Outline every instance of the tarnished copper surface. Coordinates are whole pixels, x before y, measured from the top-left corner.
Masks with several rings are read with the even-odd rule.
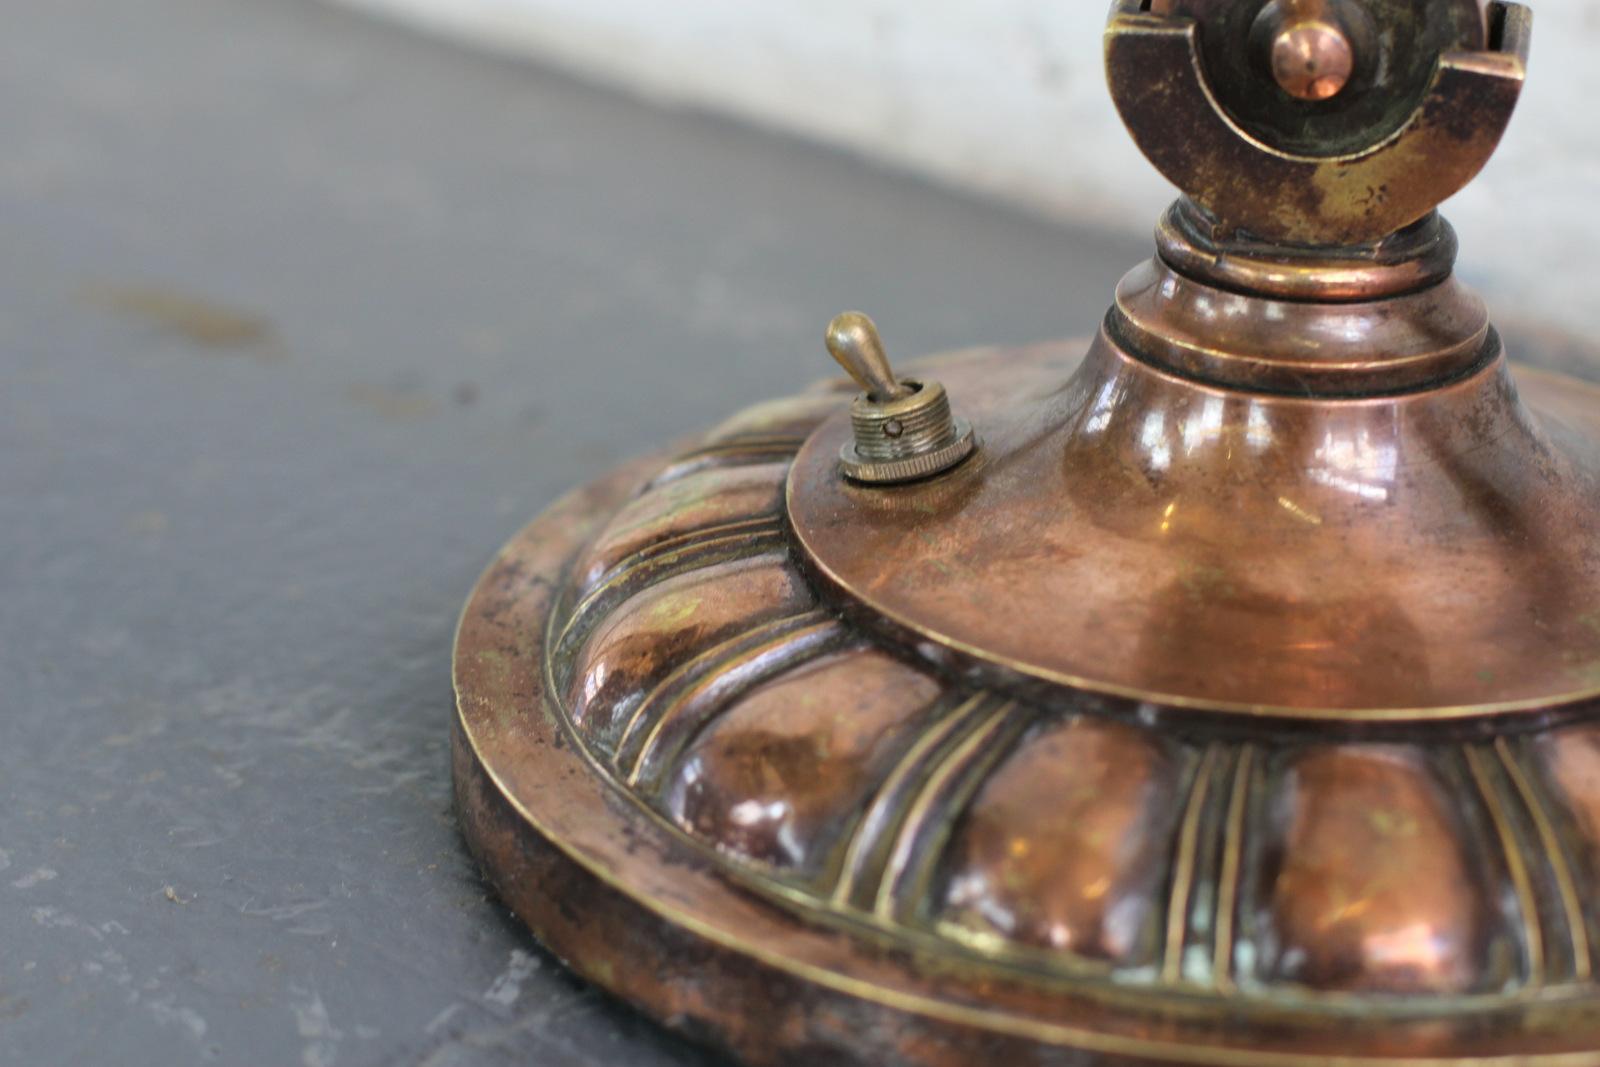
[[[781,868],[813,871],[826,860],[827,844],[836,839],[843,823],[868,798],[872,784],[884,774],[904,734],[942,692],[937,680],[876,650],[861,649],[833,655],[797,669],[751,693],[707,728],[684,754],[666,789],[665,808],[672,819],[718,849]]]
[[[1501,894],[1481,883],[1448,790],[1411,751],[1373,746],[1316,747],[1288,759],[1263,806],[1269,826],[1265,827],[1262,910],[1258,919],[1264,972],[1276,979],[1325,989],[1425,993],[1466,993],[1504,985],[1507,978],[1488,962],[1503,920],[1491,903]]]
[[[658,688],[678,667],[748,632],[752,626],[801,614],[816,608],[815,594],[794,574],[780,548],[771,553],[702,567],[660,582],[630,602],[627,610],[609,616],[588,640],[583,651],[584,671],[573,679],[566,695],[573,721],[594,746],[613,752],[644,695]],[[666,623],[670,639],[662,640]]]
[[[731,473],[713,468],[695,470],[661,481],[665,488],[662,495],[626,508],[613,518],[588,555],[577,589],[579,595],[592,595],[599,584],[633,556],[649,550],[658,550],[686,532],[702,530],[710,514],[730,532],[741,532],[753,522],[770,516],[781,491],[787,468],[786,461],[741,466]]]
[[[551,947],[581,972],[661,1019],[758,1063],[957,1065],[977,1061],[1214,1064],[1482,1064],[1563,1067],[1600,1061],[1600,1000],[1584,913],[1600,889],[1586,727],[1462,739],[1427,731],[1390,743],[1320,740],[1261,721],[1243,733],[1225,719],[1197,718],[1178,731],[1109,709],[1089,694],[1038,703],[1012,700],[829,615],[844,644],[808,647],[818,621],[773,634],[763,601],[749,600],[748,638],[764,641],[774,657],[752,684],[716,685],[746,669],[739,637],[721,653],[690,658],[699,725],[648,780],[631,777],[558,696],[609,656],[607,641],[562,646],[580,601],[570,594],[610,517],[683,508],[664,458],[634,466],[562,504],[516,539],[485,576],[464,613],[456,656],[458,794],[467,834],[502,894]],[[648,580],[583,625],[595,634],[628,631],[638,663],[659,663],[702,635],[699,617],[655,608],[693,576],[741,574],[725,560],[654,566],[648,554],[633,558]],[[735,510],[745,468],[767,461],[766,443],[753,436],[721,442],[715,473],[697,481],[706,499],[702,530],[673,534],[679,547],[727,527],[713,500]],[[645,731],[680,715],[686,680],[650,671],[590,699],[636,710]],[[1071,358],[1051,348],[961,356],[938,364],[948,378],[966,363],[977,375]],[[1530,375],[1535,406],[1565,420],[1584,405],[1561,382]],[[774,563],[758,537],[743,549],[753,575],[776,567],[805,582],[796,560]],[[815,414],[846,403],[799,397]]]
[[[1206,85],[1226,115],[1254,137],[1280,151],[1327,157],[1353,154],[1394,133],[1409,118],[1432,85],[1438,55],[1482,50],[1490,36],[1484,0],[1149,0],[1148,10],[1156,16],[1192,18],[1197,23],[1198,59]],[[1349,69],[1332,102],[1297,96],[1278,74],[1275,51],[1284,31],[1308,24],[1332,27],[1347,42]],[[1147,6],[1141,1],[1119,6],[1125,11]]]
[[[939,917],[953,935],[981,944],[997,941],[1060,951],[1132,967],[1158,958],[1167,864],[1178,822],[1174,753],[1149,733],[1111,723],[1079,719],[1057,723],[998,769],[967,810],[946,859]]]
[[[1252,1067],[1576,1067],[1600,1064],[1600,732],[1600,390],[1509,365],[1481,302],[1452,279],[1455,237],[1431,207],[1482,164],[1514,102],[1526,51],[1526,12],[1475,0],[1124,0],[1108,45],[1114,90],[1142,145],[1186,193],[1160,226],[1156,261],[1131,273],[1093,341],[952,354],[897,380],[864,316],[837,319],[831,345],[867,395],[827,386],[737,416],[682,452],[637,462],[558,505],[505,548],[468,601],[456,644],[455,777],[465,832],[499,891],[542,940],[583,974],[664,1021],[759,1065],[1170,1064]],[[955,428],[943,392],[916,393],[933,366],[984,445],[960,466],[900,471],[915,483],[864,485],[847,477],[854,454],[929,455]]]
[[[1171,707],[1348,722],[1461,718],[1586,701],[1600,694],[1600,549],[1592,535],[1600,525],[1600,391],[1524,373],[1519,389],[1499,356],[1451,385],[1390,397],[1326,400],[1234,392],[1155,370],[1102,333],[1079,365],[1075,347],[1036,349],[940,368],[986,439],[980,458],[937,482],[872,493],[843,484],[832,469],[845,420],[833,418],[808,442],[790,474],[789,518],[816,571],[846,598],[941,654],[1050,683]]]
[[[1119,0],[1105,43],[1111,95],[1140,149],[1163,174],[1229,229],[1297,245],[1343,245],[1376,241],[1420,219],[1473,178],[1485,165],[1506,129],[1525,77],[1530,21],[1527,10],[1513,4],[1494,4],[1495,33],[1485,39],[1476,2],[1416,4],[1410,0],[1386,0],[1373,15],[1391,30],[1404,24],[1419,37],[1409,44],[1391,39],[1382,67],[1390,81],[1377,80],[1365,94],[1353,87],[1322,107],[1340,106],[1325,113],[1268,87],[1251,71],[1250,24],[1234,25],[1259,7],[1225,0],[1174,0],[1145,11],[1141,0]],[[1350,93],[1371,105],[1351,106]]]
[[[1571,925],[1584,932],[1600,917],[1600,899],[1591,894],[1579,894],[1575,887],[1580,879],[1592,884],[1600,880],[1600,724],[1589,723],[1546,734],[1538,739],[1535,746],[1551,793],[1566,800],[1560,815],[1543,817],[1536,829],[1550,836],[1546,848],[1562,865],[1574,865],[1578,873],[1559,872],[1561,879],[1573,887],[1562,904],[1574,910]]]
[[[1130,273],[1117,288],[1114,327],[1145,358],[1177,372],[1213,383],[1302,396],[1399,392],[1464,374],[1483,361],[1490,330],[1484,302],[1452,278],[1409,294],[1359,302],[1286,301],[1236,293],[1188,278],[1158,259]]]
[[[1270,301],[1370,302],[1410,294],[1446,281],[1453,272],[1458,246],[1454,231],[1437,212],[1382,241],[1357,246],[1305,248],[1278,245],[1236,236],[1219,238],[1217,223],[1187,198],[1179,198],[1163,216],[1155,230],[1159,260],[1186,277],[1231,293],[1251,293]]]

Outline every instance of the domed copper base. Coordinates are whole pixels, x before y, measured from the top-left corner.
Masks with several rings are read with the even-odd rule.
[[[848,394],[822,390],[745,414],[684,455],[641,461],[567,499],[523,532],[488,570],[465,609],[456,650],[455,778],[465,831],[498,889],[538,936],[581,973],[668,1024],[759,1064],[1172,1063],[1197,1064],[1600,1063],[1600,992],[1593,971],[1600,892],[1600,727],[1589,722],[1600,631],[1593,529],[1600,394],[1575,382],[1518,370],[1524,408],[1494,350],[1445,389],[1358,402],[1224,394],[1133,361],[1109,336],[1088,344],[968,353],[932,365],[985,441],[980,455],[939,480],[893,489],[850,488],[835,479]]]
[[[951,662],[1009,688],[1034,679],[1025,696],[1076,701],[1087,691],[1156,708],[1315,720],[1334,725],[1472,718],[1584,702],[1600,694],[1600,391],[1526,371],[1519,374],[1533,408],[1524,408],[1493,335],[1479,338],[1466,371],[1441,385],[1395,395],[1343,399],[1244,391],[1199,383],[1144,364],[1106,332],[1075,369],[1076,353],[1044,352],[940,371],[985,440],[979,458],[944,478],[892,493],[863,490],[838,478],[835,458],[848,429],[830,420],[801,451],[790,483],[789,520],[814,570],[872,625],[891,625]]]

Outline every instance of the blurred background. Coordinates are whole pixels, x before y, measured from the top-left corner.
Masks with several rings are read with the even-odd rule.
[[[1078,0],[697,0],[666,4],[652,0],[341,0],[497,50],[539,58],[663,102],[703,106],[838,145],[953,185],[1033,208],[1058,219],[1146,230],[1168,190],[1123,133],[1104,91],[1100,44],[1108,3]],[[1464,267],[1520,307],[1573,329],[1600,330],[1600,302],[1591,299],[1592,276],[1550,266],[1582,262],[1600,235],[1592,198],[1600,187],[1600,62],[1600,5],[1588,0],[1537,0],[1532,78],[1512,130],[1486,173],[1444,209],[1464,239]]]
[[[456,832],[448,763],[451,635],[461,604],[495,549],[556,498],[623,460],[834,372],[820,339],[828,318],[853,305],[875,314],[893,355],[1089,334],[1100,322],[1118,276],[1151,253],[1151,227],[1171,194],[1125,141],[1101,85],[1099,38],[1105,4],[1065,0],[56,0],[6,5],[0,76],[0,1064],[701,1067],[717,1059],[662,1032],[565,973],[496,902]],[[1463,270],[1483,286],[1518,358],[1600,377],[1595,264],[1600,12],[1586,0],[1539,0],[1533,81],[1507,143],[1482,180],[1448,209],[1463,232]]]

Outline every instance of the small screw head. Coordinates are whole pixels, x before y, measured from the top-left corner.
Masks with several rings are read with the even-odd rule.
[[[882,428],[884,435],[892,439],[898,439],[904,434],[904,425],[898,419],[891,419],[884,424]]]

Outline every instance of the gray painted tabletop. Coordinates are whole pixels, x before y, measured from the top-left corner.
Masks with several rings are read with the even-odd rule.
[[[699,1064],[709,1059],[564,973],[492,899],[453,822],[447,759],[450,639],[458,607],[496,548],[558,494],[626,457],[828,373],[820,329],[845,306],[872,310],[898,353],[1089,333],[1118,275],[1150,251],[1148,239],[1067,231],[815,148],[693,113],[665,112],[526,66],[475,54],[301,0],[57,0],[9,6],[0,52],[0,1054],[0,1064]]]
[[[458,608],[493,551],[548,502],[617,461],[831,372],[820,331],[833,312],[863,304],[902,354],[989,340],[1017,342],[1093,329],[1119,272],[1148,251],[1144,239],[1079,236],[812,148],[697,114],[668,113],[547,73],[296,0],[57,0],[9,7],[0,53],[0,941],[0,1064],[696,1064],[707,1058],[562,972],[494,901],[465,850],[453,819],[447,759],[450,641]]]

